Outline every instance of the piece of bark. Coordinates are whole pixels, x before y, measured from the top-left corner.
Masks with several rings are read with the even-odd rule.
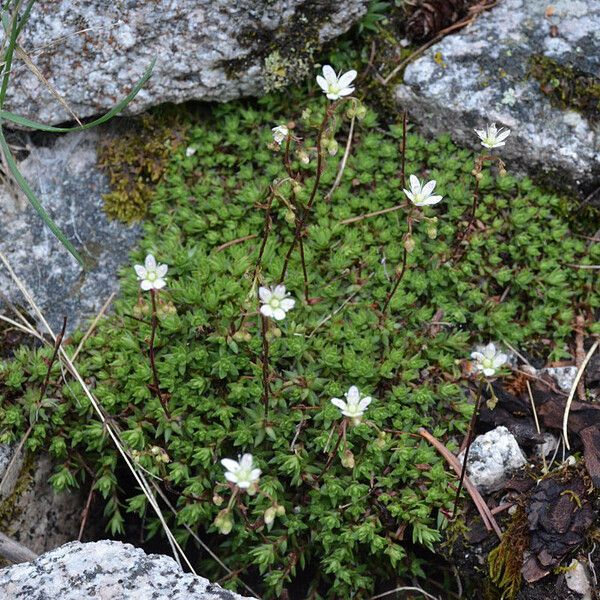
[[[0,532],[0,555],[8,561],[14,564],[33,561],[39,556],[21,544],[11,538]]]

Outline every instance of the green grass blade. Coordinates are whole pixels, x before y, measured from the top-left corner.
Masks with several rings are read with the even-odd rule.
[[[11,152],[1,127],[0,128],[0,147],[6,160],[8,168],[34,208],[47,226],[57,238],[83,267],[83,262],[80,255],[48,214],[21,173]]]
[[[120,112],[132,101],[143,86],[151,76],[156,60],[154,59],[128,95],[103,116],[84,125],[67,128],[50,126],[26,118],[8,111],[0,110],[0,121],[3,120],[9,121],[19,125],[42,131],[61,133],[80,131],[92,128],[106,122]]]

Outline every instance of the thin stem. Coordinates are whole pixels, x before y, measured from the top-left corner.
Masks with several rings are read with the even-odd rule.
[[[300,216],[296,215],[296,225],[294,234],[294,238],[286,254],[282,270],[279,281],[283,282],[285,278],[289,264],[290,259],[294,249],[304,231],[306,222],[311,209],[315,200],[323,169],[323,160],[322,137],[326,126],[334,111],[338,103],[334,102],[328,108],[322,121],[318,131],[316,144],[317,154],[317,162],[315,179],[309,199]]]
[[[167,404],[160,390],[160,385],[159,378],[156,366],[155,353],[155,343],[156,333],[158,326],[157,308],[156,299],[156,292],[155,288],[150,290],[152,306],[151,332],[151,336],[149,344],[149,354],[151,369],[153,377],[153,383],[151,387],[157,396],[162,406],[166,416],[170,419],[170,415],[167,406]]]
[[[300,236],[299,241],[299,245],[301,261],[302,268],[303,272],[304,290],[304,294],[306,302],[309,303],[309,289],[307,269],[306,265],[303,240],[302,236]]]
[[[60,332],[56,338],[55,341],[53,353],[51,357],[43,384],[40,393],[39,403],[41,404],[45,395],[49,382],[51,374],[52,367],[57,358],[62,341],[66,331],[67,322],[67,318],[65,315],[63,318],[63,324]]]
[[[464,457],[460,475],[459,482],[456,495],[452,514],[452,518],[456,517],[459,500],[466,472],[469,452],[474,435],[474,432],[481,403],[483,382],[481,380],[479,387],[475,407],[469,426],[467,437],[467,441],[464,453]]]
[[[406,188],[405,174],[406,176],[406,148],[407,126],[407,113],[405,109],[403,113],[402,131],[401,154],[401,180],[402,188]]]
[[[408,250],[407,249],[406,243],[412,234],[412,218],[410,214],[407,214],[407,225],[408,229],[407,236],[404,241],[403,248],[403,257],[400,271],[396,271],[395,281],[391,291],[388,293],[382,312],[382,317],[385,316],[386,311],[400,284],[407,269]]]
[[[322,471],[318,476],[316,481],[319,481],[329,469],[338,450],[342,439],[346,440],[346,431],[347,421],[348,420],[344,419],[338,430],[339,435],[335,446],[329,456],[327,462],[324,467]]]
[[[262,366],[263,400],[265,415],[265,423],[267,422],[268,416],[270,392],[269,379],[269,347],[267,335],[268,333],[268,318],[261,314],[260,316],[261,320],[262,344],[262,358],[261,356]]]

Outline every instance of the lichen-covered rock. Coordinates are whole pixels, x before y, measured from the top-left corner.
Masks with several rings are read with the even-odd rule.
[[[113,600],[245,600],[242,596],[210,583],[207,579],[182,572],[176,562],[170,557],[155,554],[147,555],[140,549],[115,541],[104,540],[92,543],[72,542],[45,554],[33,562],[20,564],[0,571],[0,597],[4,600],[80,600],[84,599]]]
[[[132,87],[155,57],[157,61],[152,77],[130,108],[134,113],[164,102],[181,102],[194,99],[224,101],[244,96],[261,95],[263,91],[303,77],[312,72],[314,54],[322,44],[345,32],[366,12],[367,0],[270,0],[130,0],[126,2],[103,0],[39,0],[35,4],[21,41],[42,73],[79,117],[86,117],[106,111]],[[15,112],[50,124],[74,119],[53,97],[41,81],[21,63],[13,68],[7,107]]]
[[[475,438],[470,447],[467,464],[467,473],[472,483],[481,491],[488,492],[495,490],[514,472],[526,464],[526,459],[515,438],[506,427],[500,426]],[[464,452],[458,456],[459,461],[464,461]]]
[[[0,530],[30,550],[37,554],[53,549],[69,541],[76,539],[79,531],[84,500],[83,493],[78,491],[64,492],[56,492],[48,481],[54,469],[52,459],[46,454],[25,457],[21,454],[13,461],[15,447],[1,445],[0,451]]]
[[[560,173],[560,178],[551,181],[576,187],[593,188],[600,178],[600,130],[598,125],[600,113],[600,38],[597,33],[600,20],[600,3],[594,0],[502,0],[495,8],[479,17],[473,25],[445,38],[433,46],[406,68],[403,84],[396,89],[397,100],[430,135],[448,131],[457,142],[482,150],[473,128],[492,122],[509,127],[513,132],[499,154],[515,168],[537,172]]]
[[[26,285],[55,330],[60,330],[63,315],[68,317],[69,332],[87,317],[94,317],[118,284],[117,269],[128,261],[128,253],[139,237],[139,228],[126,226],[116,221],[109,221],[102,209],[102,194],[108,191],[108,181],[96,166],[96,151],[103,129],[54,137],[49,147],[32,146],[29,155],[20,165],[21,170],[54,220],[79,250],[85,263],[84,271],[47,228],[24,196],[16,195],[4,186],[0,187],[0,204],[3,208],[0,223],[0,249],[6,254],[13,269]],[[25,301],[5,270],[0,267],[0,285],[12,301],[21,306],[27,306]]]

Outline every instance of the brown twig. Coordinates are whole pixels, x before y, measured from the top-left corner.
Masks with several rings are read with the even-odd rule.
[[[83,510],[82,515],[80,527],[77,540],[81,541],[84,531],[88,519],[94,492],[95,481],[93,481],[90,487],[90,489],[85,506]]]

